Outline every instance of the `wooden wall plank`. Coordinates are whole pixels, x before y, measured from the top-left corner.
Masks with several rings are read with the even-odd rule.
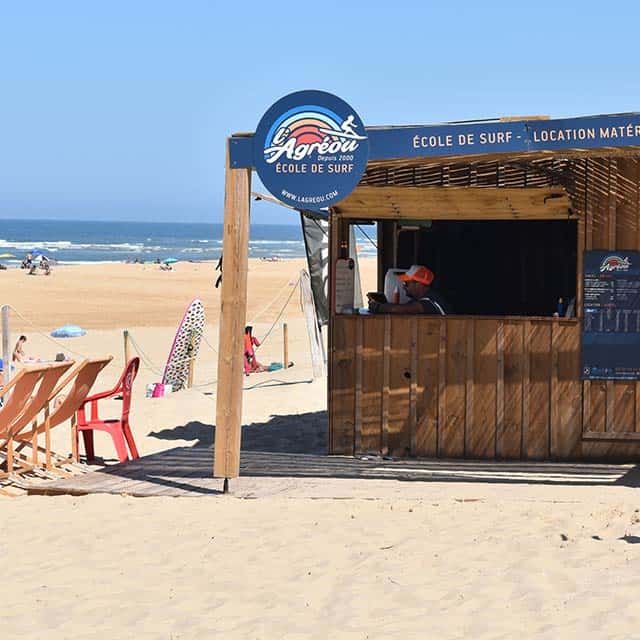
[[[559,362],[558,345],[559,323],[559,319],[554,319],[551,324],[550,335],[551,375],[549,385],[550,406],[549,417],[549,447],[550,457],[555,458],[557,449],[558,432],[562,427],[560,421],[560,409],[559,404],[562,401],[558,393],[558,376]]]
[[[585,426],[585,430],[590,431],[605,432],[606,398],[606,386],[603,380],[592,380],[589,385],[589,395],[588,399],[589,405],[589,414],[588,412],[589,421]]]
[[[615,432],[635,432],[635,383],[623,381],[615,381],[611,394],[612,398],[611,403],[612,419],[608,431]]]
[[[497,363],[496,340],[498,324],[497,320],[489,319],[477,319],[472,322],[475,326],[473,343],[468,346],[473,349],[472,359],[473,367],[472,371],[473,381],[474,400],[471,409],[471,420],[467,423],[468,436],[467,456],[475,458],[494,458],[496,454],[496,411]]]
[[[390,374],[391,329],[391,317],[385,314],[384,321],[383,352],[383,376],[382,399],[381,434],[382,452],[385,456],[389,451],[388,437],[389,425],[389,398],[390,390],[389,386]]]
[[[354,451],[354,426],[355,418],[354,413],[355,391],[354,367],[356,335],[356,318],[343,316],[335,316],[334,320],[332,361],[331,418],[332,424],[330,450],[333,454],[351,455]]]
[[[417,323],[417,331],[418,345],[417,350],[416,429],[416,456],[437,456],[437,431],[439,386],[438,371],[440,336],[440,328],[446,321],[442,319],[433,319],[426,317],[419,317]]]
[[[446,420],[447,377],[447,342],[448,324],[445,318],[441,319],[440,328],[438,358],[438,404],[437,427],[437,454],[439,457],[443,455],[443,434],[444,424]]]
[[[564,460],[572,460],[579,459],[581,451],[582,419],[582,384],[580,378],[580,339],[581,325],[577,322],[559,323],[554,338],[554,345],[557,361],[557,377],[556,390],[558,402],[555,420],[551,426],[556,431],[552,439],[553,447],[551,457]]]
[[[523,376],[524,370],[523,349],[525,322],[504,321],[503,325],[504,339],[504,422],[500,457],[508,459],[520,459],[522,454],[523,386]]]
[[[549,382],[551,375],[551,360],[549,347],[550,341],[550,323],[531,322],[531,328],[529,350],[530,369],[529,392],[529,400],[530,412],[524,452],[526,459],[545,459],[549,457],[549,434],[550,392]]]
[[[445,412],[444,421],[440,421],[440,433],[441,441],[440,454],[444,457],[462,457],[464,453],[465,407],[466,363],[467,320],[450,316],[446,318],[447,327],[446,338],[446,393],[444,401]]]
[[[496,343],[496,374],[497,378],[496,387],[496,438],[495,455],[498,459],[503,457],[504,443],[503,444],[504,430],[505,406],[504,381],[504,322],[500,320],[497,324]]]
[[[355,361],[354,365],[355,369],[354,426],[354,451],[357,454],[362,452],[362,419],[363,397],[363,363],[364,321],[362,317],[355,320],[356,326]]]
[[[395,316],[391,324],[389,387],[389,406],[388,439],[389,453],[396,458],[408,455],[410,451],[410,395],[412,359],[411,352],[411,343],[412,335],[411,330],[412,318],[405,316]]]
[[[409,425],[410,447],[410,455],[415,456],[417,448],[417,379],[418,357],[418,318],[414,316],[410,321],[410,334],[411,338],[410,347],[410,378],[409,401]]]
[[[384,318],[380,316],[361,319],[364,323],[363,348],[362,399],[362,422],[361,447],[363,452],[376,453],[382,453],[382,401],[384,358]]]
[[[531,321],[526,320],[524,324],[522,337],[523,341],[522,352],[522,418],[521,441],[521,458],[526,458],[529,438],[530,417],[531,358],[530,352],[533,328]]]
[[[471,318],[466,321],[466,365],[465,388],[464,438],[464,443],[465,457],[476,457],[473,451],[471,440],[471,435],[473,430],[474,418],[474,414],[473,410],[474,404],[474,388],[475,382],[474,359],[475,358],[474,347],[475,319]]]

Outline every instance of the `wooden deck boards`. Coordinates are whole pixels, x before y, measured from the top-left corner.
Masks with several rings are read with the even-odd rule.
[[[248,498],[279,494],[295,494],[302,484],[314,478],[317,484],[342,479],[360,480],[423,481],[587,485],[636,484],[637,471],[635,465],[587,464],[564,464],[556,463],[402,459],[388,460],[376,457],[357,458],[295,453],[281,453],[245,451],[241,459],[241,477],[231,482],[233,496]],[[100,493],[146,497],[156,496],[199,497],[222,495],[222,480],[211,477],[212,449],[207,446],[178,448],[71,478],[33,483],[27,488],[30,494],[58,495],[62,494],[81,495]],[[342,483],[340,495],[349,490],[348,483]],[[370,488],[375,495],[375,482]]]

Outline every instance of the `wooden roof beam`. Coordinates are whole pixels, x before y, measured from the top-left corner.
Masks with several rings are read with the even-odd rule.
[[[448,219],[456,220],[543,219],[555,219],[566,218],[572,215],[570,197],[562,186],[539,188],[446,187],[361,186],[332,208],[337,214],[346,218],[361,219]]]

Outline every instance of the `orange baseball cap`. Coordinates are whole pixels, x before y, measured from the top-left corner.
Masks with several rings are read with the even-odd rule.
[[[435,277],[434,273],[431,270],[424,266],[418,265],[412,265],[406,273],[397,277],[404,282],[415,281],[428,286],[432,283]]]

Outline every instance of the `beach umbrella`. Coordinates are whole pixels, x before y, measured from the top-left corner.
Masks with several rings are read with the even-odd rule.
[[[34,257],[42,254],[42,251],[38,249],[35,249],[30,252]]]
[[[0,259],[6,259],[13,258],[17,257],[13,254],[9,253],[4,253],[0,254]]]
[[[76,325],[69,324],[58,328],[52,331],[50,335],[54,337],[62,338],[69,337],[79,337],[85,335],[87,331]]]
[[[170,257],[163,260],[164,265],[165,264],[172,264],[178,262],[178,259],[177,259],[173,257]]]

